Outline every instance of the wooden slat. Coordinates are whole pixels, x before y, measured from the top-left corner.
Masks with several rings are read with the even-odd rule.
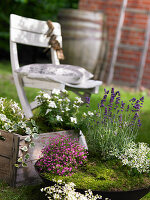
[[[140,32],[145,32],[145,29],[135,27],[123,26],[122,29],[123,30],[133,31]]]
[[[10,181],[10,159],[9,159],[5,157],[0,156],[0,180],[2,180],[8,183],[9,185]]]
[[[45,34],[48,30],[48,26],[46,22],[47,21],[44,21],[28,18],[12,14],[10,16],[10,26],[13,28],[26,31],[30,32],[39,33]],[[54,29],[53,34],[58,35],[60,36],[61,34],[61,28],[59,23],[54,22],[52,23],[54,27]]]
[[[59,83],[55,81],[49,81],[51,80],[46,81],[45,79],[45,81],[41,80],[32,79],[25,77],[23,77],[24,85],[25,87],[40,88],[38,89],[53,90],[55,88],[62,90],[64,88],[64,84]]]
[[[16,185],[16,181],[17,167],[16,169],[15,165],[17,162],[19,149],[19,145],[20,137],[18,135],[14,134],[13,135],[13,143],[12,154],[12,158],[10,164],[10,186],[14,187]]]
[[[15,42],[28,45],[42,47],[48,47],[48,44],[49,38],[46,37],[46,35],[37,33],[30,32],[17,29],[13,28],[11,28],[10,31],[10,40],[13,42]],[[56,38],[60,43],[62,46],[62,38],[61,36],[57,36],[57,38]]]
[[[87,40],[85,39],[97,40],[101,40],[102,38],[102,32],[100,31],[93,31],[93,35],[91,37],[91,32],[89,30],[87,31],[82,32],[84,31],[80,29],[75,31],[73,30],[69,30],[69,33],[67,29],[65,31],[65,28],[62,32],[63,38],[68,38],[66,39],[72,38],[74,40],[83,39]]]
[[[78,10],[78,19],[84,20],[85,22],[88,21],[92,21],[96,23],[96,22],[98,23],[103,20],[103,15],[100,15],[99,12],[95,12],[85,11],[84,9],[84,13],[82,10]],[[70,20],[71,19],[75,19],[77,18],[77,14],[76,10],[70,9],[69,8],[67,13],[66,10],[67,9],[61,9],[61,13],[60,11],[59,16],[61,18],[65,18],[66,22],[68,19],[68,15],[69,17],[69,22]],[[69,16],[68,14],[69,12]]]
[[[17,161],[19,145],[19,136],[17,134],[11,133],[1,130],[0,129],[1,134],[5,139],[5,141],[0,141],[0,179],[7,182],[9,185],[14,186],[15,186],[16,174],[16,169],[14,165]]]
[[[136,69],[138,67],[136,66],[123,63],[116,62],[116,66],[122,67],[123,68]]]
[[[122,44],[122,43],[117,46],[120,48],[122,48],[132,50],[139,51],[143,50],[143,46],[132,45],[126,44]]]
[[[5,132],[7,131],[0,130],[1,134],[5,139],[5,141],[0,140],[0,156],[6,157],[7,158],[11,158],[12,156],[12,152],[13,138],[13,134],[11,133]]]

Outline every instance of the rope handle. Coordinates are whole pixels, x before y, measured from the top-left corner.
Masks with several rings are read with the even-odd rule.
[[[56,39],[56,35],[52,34],[52,33],[54,29],[54,27],[51,21],[49,20],[48,19],[47,24],[49,28],[46,34],[47,37],[50,37],[48,44],[55,50],[56,50],[57,56],[59,60],[64,60],[64,56],[63,51],[58,40]]]

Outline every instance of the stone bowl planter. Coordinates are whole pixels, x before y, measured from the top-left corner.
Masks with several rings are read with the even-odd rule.
[[[39,158],[41,154],[41,151],[49,137],[54,137],[58,135],[70,135],[70,133],[73,137],[77,137],[77,133],[76,135],[73,130],[45,133],[39,134],[39,138],[38,139],[34,139],[33,142],[35,143],[35,147],[34,148],[30,148],[29,151],[30,157],[27,163],[29,167],[23,167],[17,168],[13,165],[17,162],[18,156],[19,158],[22,154],[22,153],[19,147],[24,146],[25,142],[24,140],[26,136],[22,136],[14,133],[10,133],[6,131],[0,130],[1,136],[5,138],[5,140],[0,140],[0,180],[2,180],[9,184],[11,186],[15,187],[23,185],[36,184],[42,181],[41,180],[41,179],[36,172],[34,166],[35,163]]]
[[[134,190],[122,191],[100,191],[102,190],[97,191],[93,191],[94,196],[95,195],[98,194],[102,196],[102,200],[105,200],[105,198],[108,198],[112,200],[139,200],[143,197],[148,193],[150,192],[150,186],[148,187],[142,188]],[[35,167],[37,173],[41,178],[45,184],[46,186],[50,186],[54,185],[54,182],[46,179],[40,175],[40,174],[37,168]],[[76,188],[76,191],[81,193],[84,194],[85,194],[85,190]]]
[[[139,200],[143,197],[148,193],[150,192],[150,187],[146,188],[143,188],[135,190],[123,191],[93,191],[94,194],[98,194],[102,196],[103,198],[101,199],[110,198],[112,200],[128,200],[126,199],[131,200]],[[84,191],[85,190],[77,189],[77,191],[83,193]]]

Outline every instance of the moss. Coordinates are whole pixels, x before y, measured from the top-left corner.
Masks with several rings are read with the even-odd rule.
[[[77,188],[82,189],[91,189],[94,191],[100,191],[98,190],[107,191],[119,191],[124,190],[124,191],[128,190],[141,188],[150,185],[150,178],[149,176],[145,174],[141,175],[129,175],[129,169],[126,167],[121,165],[121,163],[117,160],[113,160],[105,162],[101,162],[100,160],[95,160],[95,158],[90,158],[87,165],[81,168],[75,173],[71,176],[66,176],[64,177],[56,175],[49,173],[44,173],[42,174],[46,179],[51,180],[54,178],[63,180],[66,182],[73,182],[75,183]]]

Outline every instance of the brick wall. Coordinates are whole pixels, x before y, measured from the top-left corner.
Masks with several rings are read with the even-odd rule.
[[[103,11],[107,18],[106,24],[107,26],[109,46],[108,63],[107,69],[105,75],[105,81],[106,81],[109,70],[110,63],[114,42],[116,31],[117,26],[120,13],[120,8],[123,0],[80,0],[79,5],[79,9],[93,11]],[[130,50],[119,48],[118,56],[117,58],[117,62],[124,64],[124,68],[116,65],[115,68],[114,77],[113,82],[117,84],[130,86],[133,87],[136,85],[137,77],[139,69],[139,64],[141,55],[140,51]],[[144,33],[142,32],[124,30],[122,32],[121,43],[133,45],[142,46],[144,42]],[[146,14],[141,14],[126,12],[124,25],[127,26],[141,28],[146,28],[147,18]],[[150,44],[149,47],[142,81],[142,86],[150,88]],[[150,10],[150,0],[128,0],[128,8],[135,8],[143,10]],[[132,65],[136,67],[128,69],[127,65]]]

